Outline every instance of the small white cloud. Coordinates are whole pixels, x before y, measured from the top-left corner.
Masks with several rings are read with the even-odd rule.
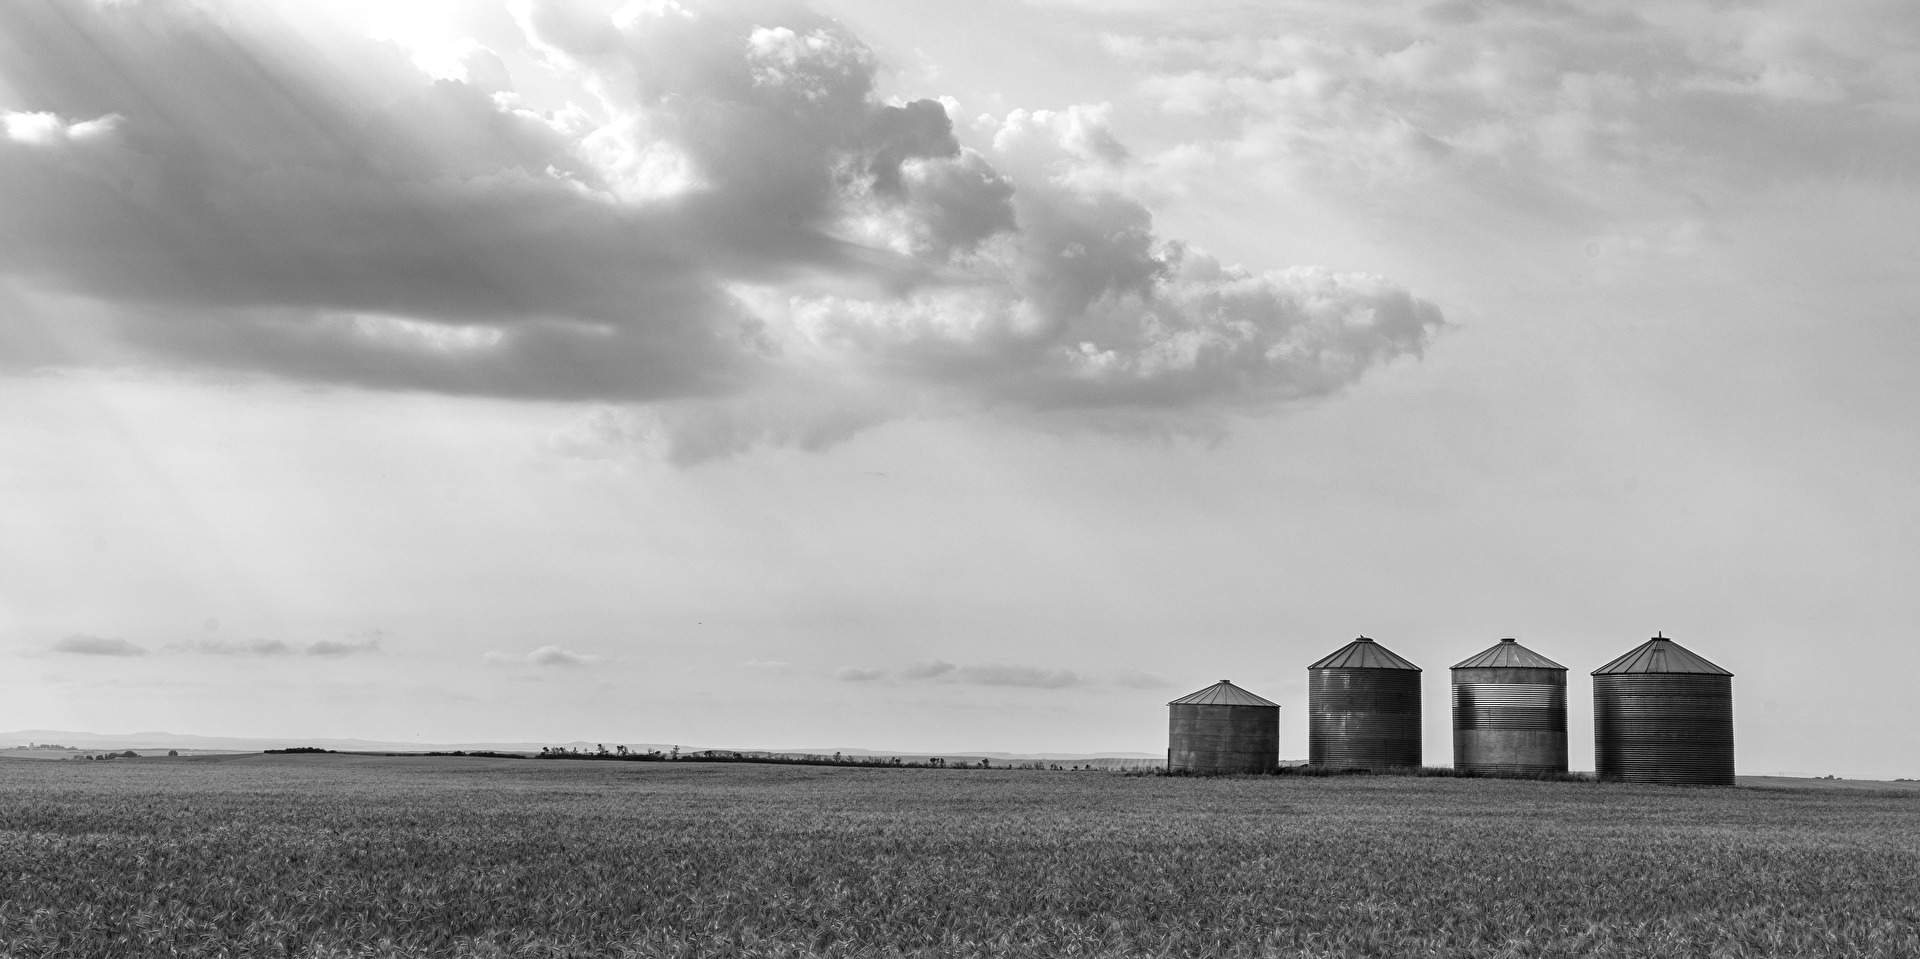
[[[788,673],[792,671],[793,666],[790,662],[774,660],[751,659],[741,664],[743,668],[770,673]]]
[[[547,645],[534,650],[525,657],[529,664],[539,666],[565,666],[569,667],[586,665],[597,660],[596,656],[574,652],[554,645]]]
[[[56,641],[49,647],[51,651],[82,655],[127,657],[146,655],[148,650],[124,639],[81,634],[74,634]]]
[[[878,668],[854,667],[842,667],[836,671],[835,678],[842,681],[857,682],[865,682],[878,680],[886,677],[886,671]]]
[[[599,656],[575,652],[555,645],[545,645],[524,654],[512,654],[495,651],[486,652],[482,658],[487,664],[501,666],[574,667],[584,666],[599,661]]]

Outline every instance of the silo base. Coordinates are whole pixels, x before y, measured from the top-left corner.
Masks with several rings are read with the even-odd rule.
[[[1471,730],[1456,730],[1454,738],[1454,769],[1482,772],[1514,774],[1560,774],[1568,771],[1568,737],[1564,730],[1475,729]]]

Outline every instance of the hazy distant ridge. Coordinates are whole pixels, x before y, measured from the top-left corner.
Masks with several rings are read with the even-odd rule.
[[[0,732],[0,749],[33,743],[54,744],[92,749],[148,749],[171,748],[248,751],[297,747],[309,747],[350,751],[482,751],[537,752],[548,745],[591,750],[601,743],[594,741],[530,742],[431,743],[353,739],[204,736],[157,731],[101,734],[81,731],[36,729]],[[848,747],[775,748],[678,744],[683,753],[710,749],[782,755],[810,754],[914,758],[933,756],[983,758],[1007,761],[1070,761],[1100,759],[1158,759],[1159,753],[1115,752],[1087,754],[974,751],[955,752],[882,750]],[[636,751],[673,750],[674,744],[603,741],[609,749],[620,744]]]

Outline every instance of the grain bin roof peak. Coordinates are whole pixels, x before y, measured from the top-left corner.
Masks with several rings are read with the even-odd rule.
[[[1224,678],[1215,684],[1178,699],[1172,701],[1167,705],[1217,705],[1240,706],[1262,706],[1277,707],[1279,705],[1236,686]]]
[[[1527,668],[1565,670],[1563,666],[1523,646],[1513,639],[1506,637],[1490,648],[1451,667],[1455,669],[1484,668]]]
[[[1686,649],[1670,639],[1656,634],[1656,637],[1593,671],[1593,675],[1662,673],[1667,674],[1702,674],[1732,676],[1730,672]]]
[[[1350,643],[1324,658],[1310,665],[1308,669],[1387,669],[1420,671],[1420,667],[1393,653],[1371,638],[1360,636]]]

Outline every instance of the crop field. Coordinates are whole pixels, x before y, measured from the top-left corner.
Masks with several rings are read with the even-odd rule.
[[[925,956],[1671,956],[1920,957],[1920,792],[1852,790],[1682,789],[1581,783],[1396,777],[1183,779],[1099,773],[255,755],[88,763],[0,762],[0,956],[173,956],[806,957]]]

